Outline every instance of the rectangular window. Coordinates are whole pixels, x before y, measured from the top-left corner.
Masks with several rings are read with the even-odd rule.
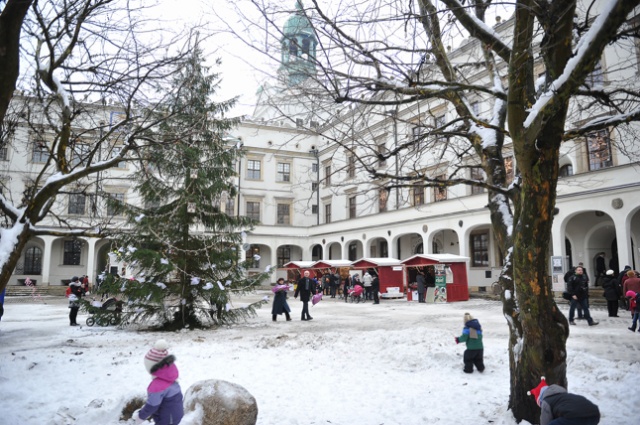
[[[120,146],[116,147],[113,147],[111,153],[111,158],[114,158],[120,155],[122,150],[122,147]],[[126,168],[126,161],[120,161],[117,166],[117,168]]]
[[[423,185],[421,184],[414,184],[412,188],[412,201],[414,206],[423,205],[425,202],[425,189]]]
[[[32,162],[37,163],[45,163],[49,158],[49,153],[46,141],[40,139],[36,139],[33,144],[32,157]]]
[[[296,127],[298,128],[302,128],[304,126],[304,122],[303,119],[299,118],[296,118]]]
[[[318,163],[312,163],[312,173],[318,173]]]
[[[260,180],[261,178],[261,161],[259,160],[248,160],[247,163],[247,179],[252,180]]]
[[[349,157],[348,155],[347,169],[347,173],[349,178],[354,178],[355,176],[355,156],[351,155]]]
[[[595,88],[602,87],[604,83],[604,75],[602,66],[601,61],[598,61],[593,71],[586,77],[585,81],[585,85],[590,88]]]
[[[246,216],[251,219],[256,221],[260,221],[260,203],[258,202],[248,201],[246,204]]]
[[[284,247],[279,247],[277,250],[277,263],[279,267],[290,262],[291,260],[291,250],[289,246],[282,246]]]
[[[434,117],[434,123],[435,129],[439,129],[441,130],[437,130],[436,139],[437,141],[441,141],[446,139],[446,137],[442,134],[443,130],[442,127],[444,127],[446,123],[445,114]]]
[[[330,166],[325,166],[325,178],[324,183],[325,187],[331,186],[331,166],[329,165]]]
[[[6,143],[3,143],[1,147],[0,148],[0,160],[4,161],[8,160],[8,149]]]
[[[473,167],[475,168],[471,168],[471,172],[470,176],[471,180],[482,181],[484,181],[484,174],[482,170],[478,167]],[[471,195],[480,194],[484,192],[485,192],[485,188],[476,186],[471,186]]]
[[[471,247],[472,267],[489,267],[489,235],[487,231],[483,233],[472,234],[470,243]]]
[[[108,202],[107,205],[107,215],[110,216],[114,216],[121,215],[121,213],[119,205]],[[118,203],[124,203],[124,193],[109,193],[108,196],[112,199],[118,201]]]
[[[290,205],[288,204],[277,204],[277,224],[284,225],[289,225],[290,223]]]
[[[480,114],[480,103],[476,101],[476,102],[471,103],[471,111],[475,116],[479,116]]]
[[[378,202],[379,212],[383,212],[387,211],[388,197],[388,191],[385,189],[380,189],[379,192],[378,198]]]
[[[318,183],[314,182],[312,184],[312,192],[314,192],[318,191],[319,186]]]
[[[599,130],[586,136],[588,154],[589,166],[590,171],[611,167],[613,164],[612,158],[610,134],[608,130]]]
[[[227,197],[225,204],[225,213],[230,216],[236,215],[235,214],[235,198],[233,197]]]
[[[312,207],[312,214],[318,214],[318,206],[317,204],[313,204]]]
[[[288,163],[278,163],[277,166],[277,181],[280,182],[290,182],[290,164]]]
[[[515,174],[514,165],[514,160],[513,156],[509,156],[504,158],[504,164],[506,176],[506,184],[509,185],[514,181]]]
[[[70,165],[73,167],[80,165],[85,165],[89,154],[90,148],[89,144],[78,143],[74,143],[71,148],[71,160]]]
[[[260,246],[256,245],[251,245],[248,254],[249,254],[247,260],[251,262],[252,262],[251,267],[254,268],[260,268],[260,264],[261,254]]]
[[[423,126],[419,125],[412,128],[412,136],[411,134],[413,144],[412,149],[417,151],[421,150],[426,132],[425,128]]]
[[[82,241],[75,239],[71,240],[64,241],[64,252],[63,265],[80,265],[81,261],[82,245]]]
[[[356,218],[356,196],[350,196],[348,200],[348,208],[349,218],[351,219]]]
[[[442,201],[447,199],[447,187],[445,186],[442,186],[438,187],[434,187],[434,201],[437,202]],[[435,177],[437,178],[435,179],[442,181],[446,180],[446,176],[444,175],[440,175]]]
[[[85,215],[86,196],[83,194],[70,194],[69,197],[68,210],[68,214],[81,215]]]
[[[325,209],[324,207],[325,213],[325,223],[331,223],[332,216],[331,213],[331,204],[329,203],[330,204],[325,204]]]
[[[386,162],[386,155],[388,151],[387,150],[385,142],[377,145],[378,162],[378,166],[381,167],[385,167],[387,163]]]

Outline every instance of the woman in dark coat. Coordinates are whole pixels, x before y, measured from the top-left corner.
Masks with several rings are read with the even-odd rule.
[[[289,289],[288,285],[285,285],[284,278],[279,278],[276,285],[273,289],[274,295],[274,299],[272,309],[272,320],[277,322],[277,315],[284,313],[287,321],[292,321],[290,314],[291,310],[287,302],[287,292]]]
[[[607,302],[608,313],[609,317],[618,317],[618,313],[619,301],[621,294],[621,290],[618,284],[617,280],[614,276],[614,270],[608,270],[605,276],[602,281],[602,285],[604,290],[604,296]]]

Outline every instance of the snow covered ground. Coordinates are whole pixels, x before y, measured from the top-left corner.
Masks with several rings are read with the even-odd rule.
[[[157,338],[167,339],[181,373],[180,383],[184,392],[197,380],[224,379],[244,386],[258,400],[258,425],[305,425],[316,424],[351,425],[485,424],[516,425],[506,408],[510,391],[507,349],[508,330],[499,302],[483,300],[446,304],[421,304],[399,300],[384,300],[379,304],[346,304],[340,299],[326,299],[310,309],[314,321],[299,321],[301,303],[290,298],[294,321],[271,321],[270,305],[262,308],[256,318],[235,327],[206,331],[190,331],[162,334],[129,328],[68,326],[66,299],[49,297],[42,300],[22,302],[8,297],[0,327],[0,423],[6,425],[96,425],[117,424],[123,404],[134,395],[144,396],[150,378],[143,365],[143,357]],[[601,424],[636,425],[640,412],[637,395],[640,372],[640,333],[629,332],[629,312],[620,312],[621,318],[608,318],[605,309],[596,307],[592,314],[601,325],[589,328],[583,320],[573,327],[568,343],[568,370],[569,390],[586,396],[598,405],[602,414]],[[463,345],[456,345],[453,338],[461,333],[463,313],[468,311],[480,320],[484,333],[486,371],[482,374],[462,372]],[[249,299],[235,300],[236,307]],[[252,294],[253,300],[268,293]],[[83,323],[87,315],[80,314],[78,320]]]

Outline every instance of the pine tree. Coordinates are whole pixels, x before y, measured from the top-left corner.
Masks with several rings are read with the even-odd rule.
[[[163,328],[170,329],[204,326],[208,324],[231,324],[255,315],[255,311],[265,300],[240,308],[232,308],[230,295],[251,292],[268,275],[268,271],[247,277],[248,262],[240,262],[240,250],[236,248],[243,242],[243,229],[249,229],[253,223],[248,218],[234,216],[233,211],[222,211],[225,197],[236,197],[236,188],[233,183],[235,163],[241,153],[239,149],[225,141],[224,135],[238,123],[223,117],[236,100],[217,103],[211,101],[219,82],[217,74],[209,74],[200,50],[196,48],[179,72],[165,110],[170,119],[162,120],[156,134],[152,134],[149,139],[162,141],[149,147],[141,159],[134,179],[136,192],[140,197],[138,205],[119,203],[118,208],[128,218],[127,230],[117,238],[117,254],[128,266],[127,276],[109,276],[101,286],[102,294],[118,294],[125,303],[122,322],[129,323],[158,319]]]

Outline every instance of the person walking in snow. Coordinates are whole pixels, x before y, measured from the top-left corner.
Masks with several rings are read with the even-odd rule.
[[[70,326],[78,326],[77,321],[77,316],[80,306],[80,300],[84,293],[81,284],[78,277],[74,276],[69,284],[69,307],[70,311],[69,314]]]
[[[6,288],[0,292],[0,319],[1,321],[4,311],[4,305],[6,290]]]
[[[606,271],[605,277],[602,280],[602,284],[604,291],[604,296],[607,302],[608,313],[609,317],[618,317],[619,300],[621,295],[621,289],[618,285],[617,280],[614,276],[614,271],[610,269]]]
[[[148,396],[145,405],[140,409],[134,412],[133,416],[139,425],[152,418],[156,425],[178,425],[182,419],[184,413],[183,408],[183,395],[177,380],[179,376],[179,372],[175,362],[176,358],[168,353],[168,343],[162,339],[157,341],[144,358],[144,365],[153,378],[147,389]]]
[[[591,317],[588,304],[588,293],[587,286],[588,279],[586,276],[582,267],[578,266],[575,270],[575,274],[569,278],[567,285],[567,290],[571,295],[571,302],[569,314],[569,322],[571,325],[575,325],[574,317],[575,311],[578,306],[582,307],[584,317],[588,322],[589,326],[593,326],[598,325],[599,322],[595,322]]]
[[[300,299],[303,303],[303,307],[301,315],[301,320],[305,321],[314,319],[310,316],[308,304],[311,299],[311,296],[316,294],[316,285],[314,281],[310,278],[310,272],[306,270],[303,277],[299,280],[296,289],[294,293],[294,298],[297,298],[300,294]]]
[[[373,278],[368,269],[364,274],[362,279],[364,288],[365,290],[365,299],[368,300],[372,298],[372,284]]]
[[[478,372],[483,372],[485,368],[483,360],[483,354],[482,329],[478,320],[472,317],[469,313],[465,313],[463,319],[464,327],[461,336],[455,338],[456,344],[464,342],[466,345],[466,349],[463,356],[464,367],[463,371],[466,373],[473,373],[474,364]]]
[[[630,309],[632,316],[632,325],[628,329],[635,333],[637,325],[640,317],[640,309],[638,306],[638,302],[640,302],[640,293],[628,290],[625,295],[629,300]],[[640,329],[637,330],[640,332]]]
[[[290,314],[291,310],[287,302],[287,291],[291,288],[284,282],[284,278],[278,278],[276,285],[273,289],[274,295],[274,299],[272,309],[272,321],[277,321],[277,316],[284,313],[287,321],[292,321]]]
[[[538,386],[527,393],[535,396],[537,404],[541,407],[540,425],[597,425],[600,420],[600,413],[597,406],[583,396],[570,393],[562,386],[554,384],[547,386],[544,376]]]

